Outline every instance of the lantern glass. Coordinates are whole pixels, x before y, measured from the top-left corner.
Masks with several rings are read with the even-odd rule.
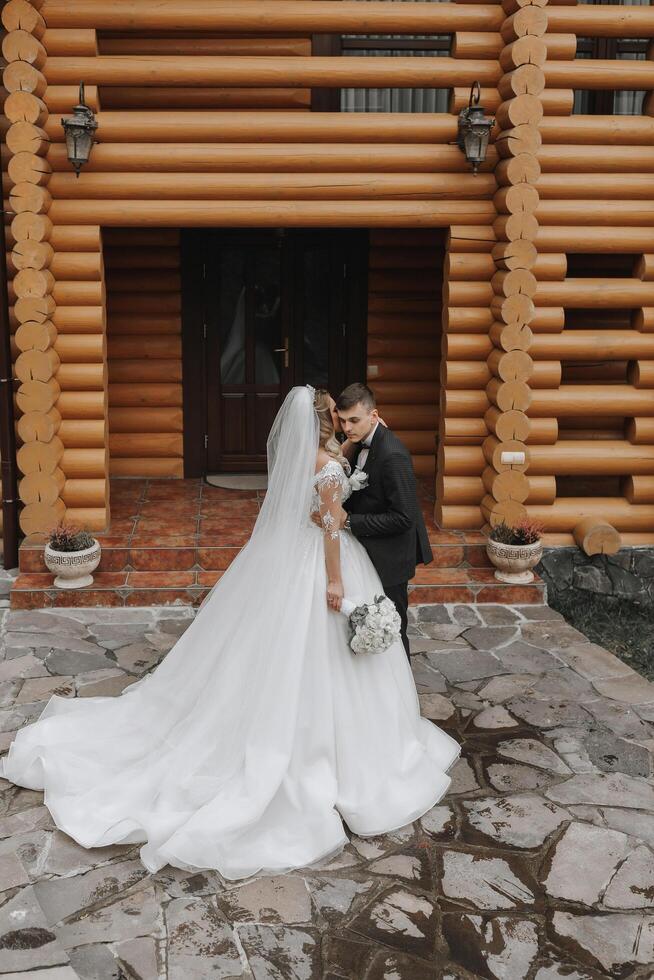
[[[69,123],[66,129],[66,139],[67,155],[69,160],[77,170],[88,161],[93,141],[93,132],[88,130],[85,126],[75,125]]]

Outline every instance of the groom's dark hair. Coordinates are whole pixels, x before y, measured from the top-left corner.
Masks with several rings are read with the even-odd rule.
[[[353,383],[345,388],[338,397],[336,401],[336,409],[343,411],[347,410],[360,403],[368,411],[372,411],[376,406],[376,400],[374,394],[368,386],[362,383]]]

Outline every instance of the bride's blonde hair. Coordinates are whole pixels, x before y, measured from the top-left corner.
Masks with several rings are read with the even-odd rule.
[[[336,460],[347,470],[348,462],[342,453],[340,444],[336,438],[330,407],[330,393],[325,389],[317,389],[314,398],[314,405],[319,421],[319,444],[332,458]]]

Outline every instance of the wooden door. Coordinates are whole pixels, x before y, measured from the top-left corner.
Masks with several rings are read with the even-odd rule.
[[[357,231],[282,229],[237,231],[214,229],[187,233],[184,266],[184,408],[186,475],[194,475],[201,465],[203,472],[266,471],[266,437],[282,400],[292,385],[309,383],[336,393],[346,384],[365,377],[365,335],[367,280],[367,234]],[[204,413],[204,458],[191,434],[186,435],[187,422]],[[201,346],[201,368],[197,361],[198,339]],[[202,337],[196,337],[201,322]]]

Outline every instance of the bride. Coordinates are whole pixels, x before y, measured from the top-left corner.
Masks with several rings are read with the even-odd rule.
[[[58,827],[85,848],[139,842],[142,864],[153,873],[168,863],[187,870],[215,869],[228,880],[303,867],[337,853],[349,842],[342,821],[358,836],[375,836],[413,822],[441,799],[452,780],[447,771],[460,754],[459,742],[421,716],[414,682],[401,640],[382,653],[354,655],[349,647],[347,620],[339,611],[342,596],[369,601],[383,589],[364,547],[348,531],[334,531],[332,516],[356,486],[334,435],[333,401],[327,392],[300,385],[289,391],[268,435],[269,486],[250,540],[203,601],[194,620],[157,668],[114,696],[68,699],[52,694],[39,719],[18,731],[0,768],[0,775],[21,786],[44,791],[44,801]],[[309,519],[313,510],[321,513],[324,531]]]

